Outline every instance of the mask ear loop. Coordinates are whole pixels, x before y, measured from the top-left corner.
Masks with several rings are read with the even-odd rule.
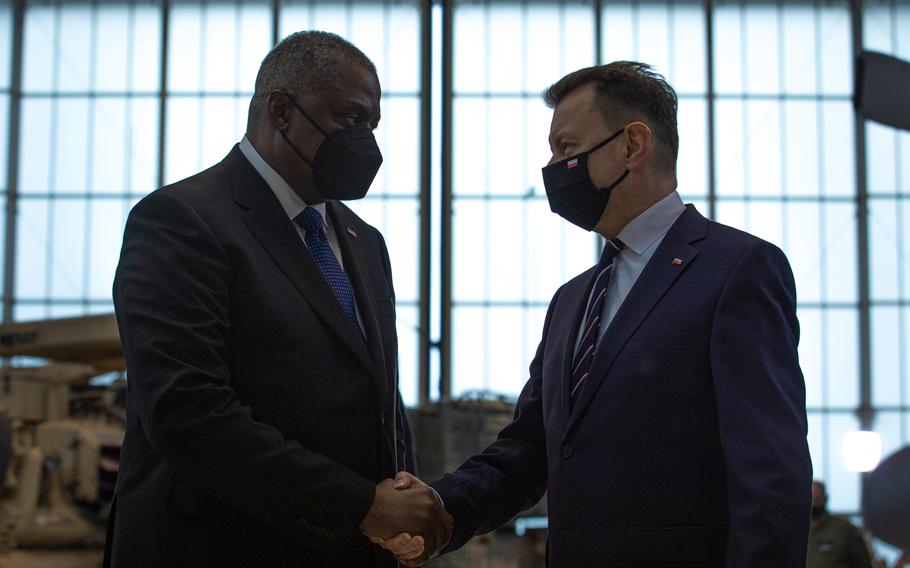
[[[328,135],[309,114],[300,106],[292,95],[288,93],[284,93],[285,95],[305,118],[322,134],[324,138]],[[313,162],[305,157],[291,141],[283,130],[278,131],[287,143],[297,155],[311,167],[314,166]]]
[[[625,131],[625,126],[611,135],[606,139],[593,147],[586,152],[586,154],[590,154],[598,150],[604,146],[608,144],[614,140]]]
[[[608,144],[614,140],[625,131],[625,127],[623,127],[608,137],[608,138],[596,145],[585,153],[589,155],[592,153]],[[605,188],[598,189],[598,192],[605,191],[609,192],[617,186],[631,173],[627,168],[624,172],[616,181]]]
[[[305,162],[312,168],[314,164],[302,154],[290,140],[284,131],[279,130],[280,135],[283,137],[286,142],[298,156],[300,158]]]

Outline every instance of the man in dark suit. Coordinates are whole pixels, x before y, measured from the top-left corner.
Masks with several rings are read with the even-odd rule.
[[[395,491],[391,478],[413,464],[406,419],[398,390],[394,291],[388,253],[381,234],[337,200],[363,197],[383,160],[372,133],[380,118],[380,88],[374,65],[355,47],[334,34],[307,31],[286,38],[263,60],[250,109],[247,135],[217,166],[153,193],[136,205],[128,219],[113,295],[129,372],[128,419],[105,563],[116,568],[159,567],[394,567],[394,557],[372,544],[366,536],[389,536],[399,531],[421,532],[445,524],[444,513],[431,489]]]
[[[561,568],[656,566],[779,568],[805,566],[810,507],[811,468],[806,439],[805,388],[797,357],[798,329],[794,283],[786,257],[778,248],[753,236],[710,221],[682,202],[676,191],[677,99],[672,88],[645,64],[618,62],[573,72],[546,90],[545,100],[554,110],[550,136],[553,158],[542,174],[552,209],[566,219],[607,239],[600,263],[561,286],[551,302],[529,379],[519,398],[514,420],[485,451],[433,485],[455,520],[454,534],[445,551],[457,549],[473,536],[496,528],[549,493],[549,567]],[[385,543],[408,565],[416,565],[436,549],[418,536],[401,535]],[[413,477],[404,486],[420,485]]]

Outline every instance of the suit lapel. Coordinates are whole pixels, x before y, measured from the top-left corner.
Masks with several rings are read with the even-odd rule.
[[[667,291],[698,255],[698,251],[689,244],[704,237],[707,221],[690,204],[667,234],[629,293],[600,342],[591,365],[591,372],[587,383],[583,385],[566,428],[567,435],[593,398],[623,348]]]
[[[369,351],[375,366],[378,370],[382,370],[380,378],[385,379],[386,362],[381,329],[377,315],[377,299],[370,281],[367,264],[364,259],[362,250],[357,233],[351,230],[351,226],[344,211],[334,202],[327,202],[327,212],[331,221],[341,249],[344,262],[344,268],[350,279],[354,290],[361,318],[365,327],[364,332],[367,339]],[[385,397],[388,393],[388,389],[384,388],[382,393]]]
[[[375,374],[377,369],[366,347],[344,312],[341,306],[284,210],[266,183],[235,146],[225,160],[231,180],[235,201],[248,210],[242,217],[247,226],[272,259],[319,316],[351,349],[364,365]]]

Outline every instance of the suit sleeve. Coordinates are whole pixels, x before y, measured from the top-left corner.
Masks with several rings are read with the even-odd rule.
[[[255,419],[232,388],[230,371],[231,303],[240,299],[231,297],[231,266],[227,254],[207,225],[189,205],[165,191],[159,191],[140,202],[132,211],[125,230],[123,247],[114,285],[114,301],[129,374],[130,412],[136,412],[145,434],[156,452],[181,476],[200,481],[213,497],[240,509],[314,549],[332,555],[360,536],[358,526],[372,504],[376,485],[350,469],[291,440],[286,440],[278,430]]]
[[[558,291],[551,302],[544,324],[543,336],[530,367],[530,376],[518,399],[513,421],[502,430],[495,441],[480,454],[470,458],[454,472],[431,484],[440,496],[447,510],[454,519],[454,531],[445,552],[458,549],[474,536],[488,532],[506,523],[517,514],[533,506],[542,498],[547,486],[547,460],[542,398],[542,361],[551,318],[559,293]]]
[[[726,564],[728,568],[800,566],[805,564],[811,502],[811,465],[808,451],[804,380],[799,366],[797,350],[799,329],[796,313],[795,283],[784,253],[772,245],[762,242],[747,251],[729,276],[718,305],[710,344],[711,366],[715,387],[720,434],[726,469],[726,486],[730,519]]]

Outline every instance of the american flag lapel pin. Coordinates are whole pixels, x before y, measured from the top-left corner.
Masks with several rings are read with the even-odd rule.
[[[348,233],[352,236],[356,238],[358,235],[356,231],[352,228],[348,227],[347,230]]]
[[[672,260],[672,264],[675,266],[680,266],[683,264],[683,260],[680,258],[675,258]]]
[[[573,169],[578,166],[578,158],[574,158],[576,159],[572,159],[567,162],[567,169]]]

